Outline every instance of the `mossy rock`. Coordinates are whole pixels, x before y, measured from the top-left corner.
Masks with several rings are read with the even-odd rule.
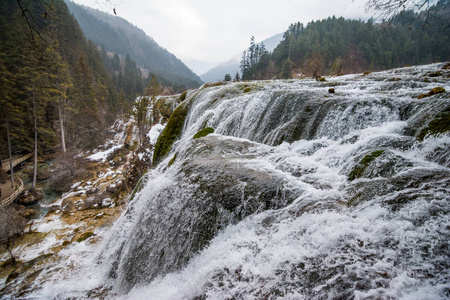
[[[368,71],[369,72],[365,72],[364,71],[363,76],[366,76],[372,73]]]
[[[180,95],[179,99],[180,101],[184,101],[185,100],[187,95],[187,91],[185,91]]]
[[[435,135],[445,133],[450,131],[450,107],[447,107],[446,109],[442,111],[438,114],[428,123],[426,127],[421,130],[417,136],[418,140],[422,140],[428,135]]]
[[[175,162],[178,155],[178,151],[169,162],[168,167],[172,166],[174,162]]]
[[[442,87],[436,87],[432,89],[429,93],[430,95],[434,95],[440,93],[444,93],[445,91],[446,90]]]
[[[160,135],[155,145],[153,157],[153,165],[155,166],[159,164],[169,153],[173,144],[181,135],[184,123],[186,117],[188,112],[189,104],[187,102],[182,103],[175,109],[170,117],[168,122],[162,133]]]
[[[318,81],[323,82],[327,81],[326,80],[324,77],[320,77],[319,76]]]
[[[86,232],[79,238],[77,240],[78,243],[82,242],[91,237],[95,235],[93,232],[87,231],[89,232]]]
[[[227,83],[225,82],[216,82],[214,83],[207,83],[203,85],[202,90],[210,87],[214,87],[224,85]]]
[[[364,157],[353,169],[348,176],[350,181],[352,181],[363,176],[364,172],[370,163],[373,161],[378,157],[384,153],[384,150],[377,150]]]
[[[130,200],[133,200],[136,194],[137,193],[141,191],[144,186],[145,179],[147,178],[147,173],[145,173],[139,180],[135,188],[133,189],[132,194],[130,198]]]
[[[246,93],[247,93],[251,91],[252,90],[251,87],[248,87],[243,90],[245,94]]]
[[[438,71],[434,72],[428,72],[427,75],[429,77],[438,77],[442,75],[442,72],[441,71]]]
[[[446,90],[442,87],[436,87],[434,88],[430,91],[430,92],[426,94],[422,94],[418,96],[418,99],[420,99],[431,96],[437,94],[446,92]]]
[[[39,266],[39,264],[45,261],[49,258],[55,254],[45,254],[40,256],[39,256],[27,262],[21,264],[17,264],[17,266],[8,276],[5,282],[6,283],[8,283],[12,281],[22,275],[26,274],[31,268]]]
[[[196,133],[193,137],[193,139],[196,139],[207,136],[209,134],[214,133],[214,129],[211,127],[207,127],[203,129]]]

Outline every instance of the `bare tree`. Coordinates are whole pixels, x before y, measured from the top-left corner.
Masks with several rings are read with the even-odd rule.
[[[13,252],[14,247],[18,237],[19,237],[24,233],[24,229],[26,224],[26,219],[20,215],[19,211],[13,206],[8,206],[6,207],[0,207],[0,244],[10,255],[12,263],[15,264],[16,260],[16,257]]]
[[[323,55],[317,52],[314,52],[310,57],[307,62],[309,65],[310,72],[312,73],[312,77],[316,79],[317,81],[320,78],[322,73],[325,66],[325,59]]]
[[[433,4],[434,0],[367,0],[366,5],[366,9],[375,13],[382,19],[389,21],[393,19],[396,16],[404,10],[411,9],[424,12],[428,12],[428,8]]]

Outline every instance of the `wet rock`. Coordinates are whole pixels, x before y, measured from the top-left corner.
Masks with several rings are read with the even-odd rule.
[[[119,194],[119,191],[117,187],[115,186],[109,186],[106,188],[106,192],[110,194],[115,197]]]
[[[445,170],[436,171],[417,168],[413,168],[401,173],[391,178],[374,178],[368,181],[360,181],[350,186],[347,190],[350,196],[348,205],[353,206],[371,200],[375,197],[379,198],[385,204],[395,210],[408,203],[415,200],[419,197],[423,200],[429,201],[440,200],[446,201],[450,196],[450,173]],[[422,192],[427,190],[427,194]]]
[[[18,198],[17,203],[21,205],[30,205],[36,203],[42,199],[43,199],[43,190],[39,188],[35,189],[31,189],[25,192],[22,196]]]
[[[25,218],[30,219],[36,216],[38,212],[38,210],[36,209],[26,209],[21,212],[21,216]]]
[[[430,95],[434,95],[440,93],[444,93],[445,91],[445,89],[441,87],[435,87],[437,88],[433,88],[429,93]]]
[[[445,91],[445,89],[441,87],[435,87],[437,88],[433,88],[430,92],[426,94],[422,94],[418,96],[418,99],[420,99],[431,96],[437,94],[446,92]]]
[[[141,282],[146,282],[155,277],[178,269],[187,263],[191,257],[204,248],[218,232],[229,224],[233,224],[258,211],[281,208],[293,202],[302,191],[290,187],[287,180],[275,172],[258,172],[248,164],[227,157],[241,151],[247,153],[254,143],[231,140],[209,135],[204,138],[192,140],[192,146],[179,156],[184,163],[177,172],[177,180],[171,188],[154,191],[151,202],[151,212],[143,212],[139,225],[133,231],[130,238],[135,241],[128,251],[128,255],[120,258],[121,285],[126,290]],[[142,259],[152,268],[139,264]],[[163,236],[157,234],[161,230],[165,232]],[[246,159],[253,159],[250,154]],[[182,187],[192,187],[186,190]]]
[[[94,233],[89,231],[90,232],[86,232],[79,237],[76,241],[78,243],[82,242],[95,235]]]
[[[19,264],[9,275],[6,280],[6,283],[9,283],[17,278],[26,277],[27,275],[32,275],[35,271],[36,273],[35,268],[44,261],[49,259],[54,254],[46,254],[40,256],[25,263]],[[32,271],[31,274],[30,273],[29,271]]]

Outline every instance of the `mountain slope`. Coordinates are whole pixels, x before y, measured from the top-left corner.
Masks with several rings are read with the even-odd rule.
[[[242,52],[237,54],[231,59],[216,66],[200,76],[201,79],[205,82],[212,82],[219,81],[223,80],[225,74],[230,74],[234,78],[235,74],[239,71],[240,63],[242,56]],[[268,51],[272,51],[279,44],[283,37],[283,34],[278,34],[261,42],[265,44],[265,46]]]
[[[70,1],[65,0],[71,12],[77,20],[86,37],[90,39],[100,46],[103,45],[106,51],[117,53],[124,56],[128,54],[140,66],[147,69],[152,73],[158,76],[163,77],[172,82],[178,85],[183,85],[187,87],[197,87],[202,83],[201,79],[177,58],[167,50],[161,47],[150,37],[146,35],[144,31],[138,28],[122,18],[115,16],[90,8],[78,5]]]

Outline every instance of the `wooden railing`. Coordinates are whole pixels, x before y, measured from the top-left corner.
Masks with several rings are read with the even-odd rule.
[[[33,155],[33,153],[30,153],[22,157],[12,160],[13,168],[17,165],[32,157]],[[3,170],[6,172],[10,170],[10,161],[8,160],[4,160],[6,161],[2,161]]]
[[[0,207],[4,207],[10,204],[22,193],[24,189],[24,185],[22,180],[18,177],[16,177],[15,182],[17,182],[19,184],[16,191],[7,198],[2,201],[1,200]]]

